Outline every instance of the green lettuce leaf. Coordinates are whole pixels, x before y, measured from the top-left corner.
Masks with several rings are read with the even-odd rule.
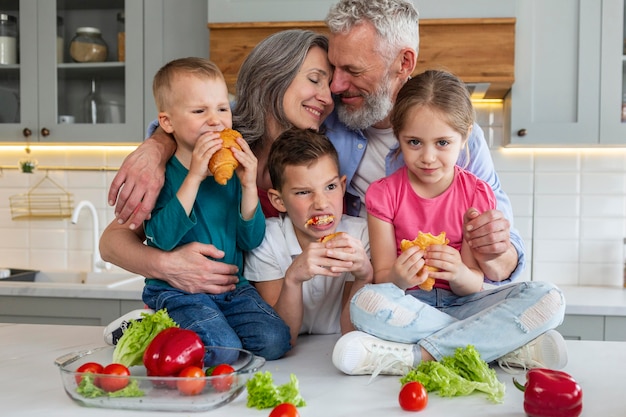
[[[140,397],[146,395],[139,387],[137,380],[131,379],[130,383],[124,388],[120,390],[108,393],[109,397]]]
[[[94,382],[94,377],[88,374],[83,376],[76,390],[79,394],[87,398],[93,398],[106,396],[113,397],[140,397],[146,395],[139,387],[137,380],[132,379],[126,387],[120,390],[112,392],[107,392],[96,386]]]
[[[77,388],[77,393],[85,397],[90,398],[94,398],[106,395],[106,392],[94,384],[94,377],[90,375],[86,374],[82,378]]]
[[[156,335],[163,330],[170,327],[178,327],[177,323],[168,315],[166,309],[160,309],[153,314],[147,313],[142,313],[142,320],[131,320],[127,329],[119,340],[114,350],[112,362],[122,364],[129,367],[143,364],[143,355],[146,348]]]
[[[481,359],[480,355],[474,346],[469,345],[464,348],[457,348],[454,355],[445,357],[440,362],[434,361],[423,361],[399,381],[403,384],[412,381],[417,381],[423,384],[428,392],[438,392],[440,396],[447,397],[468,395],[475,391],[484,392],[493,403],[500,403],[504,400],[505,385],[498,380],[496,372],[487,363]]]
[[[247,401],[247,407],[261,409],[272,408],[282,403],[288,402],[298,407],[305,406],[306,403],[299,393],[299,382],[294,374],[290,374],[290,381],[280,386],[274,385],[272,374],[268,371],[264,372],[257,372],[247,383],[248,398]]]

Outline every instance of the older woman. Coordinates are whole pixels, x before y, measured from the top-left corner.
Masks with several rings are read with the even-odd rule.
[[[249,142],[258,160],[257,184],[263,201],[267,202],[266,191],[271,185],[267,171],[267,155],[272,142],[278,135],[292,126],[318,129],[333,109],[330,87],[332,68],[327,59],[328,41],[323,35],[304,30],[288,30],[271,35],[256,46],[243,63],[238,76],[236,105],[233,111],[233,125]],[[115,220],[105,229],[100,241],[100,249],[103,258],[125,269],[144,276],[159,278],[178,288],[191,292],[221,293],[233,289],[236,282],[236,266],[219,262],[224,253],[212,245],[195,242],[167,252],[143,245],[144,235],[141,222],[150,212],[163,181],[165,163],[175,151],[175,142],[158,128],[139,148],[128,156],[112,184],[113,196],[123,183],[120,195],[127,199],[131,194],[135,184],[128,183],[128,171],[141,172],[138,181],[151,184],[138,212],[131,217],[130,224],[120,224]],[[135,207],[139,204],[130,197],[126,207]],[[265,210],[272,206],[268,203],[261,203]],[[116,213],[125,219],[128,213]]]

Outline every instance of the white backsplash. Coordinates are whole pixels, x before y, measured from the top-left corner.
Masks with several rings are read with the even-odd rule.
[[[525,240],[529,263],[522,279],[546,280],[562,285],[594,285],[621,286],[623,281],[623,240],[626,234],[626,149],[590,150],[571,150],[559,153],[542,150],[513,150],[500,148],[503,136],[501,104],[478,104],[477,109],[478,121],[485,131],[503,187],[511,199],[515,217],[515,225]],[[69,219],[52,221],[12,221],[9,200],[10,195],[27,192],[46,173],[23,174],[15,170],[0,171],[0,266],[52,270],[84,270],[89,268],[91,252],[91,220],[89,211],[82,212],[78,224],[72,225]],[[49,175],[74,195],[74,203],[88,199],[97,207],[101,230],[113,219],[113,209],[106,204],[108,187],[116,172],[101,171],[51,171]],[[40,165],[71,166],[119,166],[127,152],[105,151],[96,154],[74,151],[33,152]],[[17,161],[25,156],[24,150],[1,150],[0,165],[17,165]]]

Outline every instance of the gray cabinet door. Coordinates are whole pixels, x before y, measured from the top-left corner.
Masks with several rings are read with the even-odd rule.
[[[626,144],[626,122],[622,115],[622,106],[626,106],[626,48],[626,34],[625,30],[626,20],[626,9],[624,0],[603,0],[602,15],[602,57],[601,80],[601,117],[600,132],[601,142],[607,144]]]
[[[596,0],[525,0],[517,2],[517,21],[515,67],[515,81],[509,98],[511,108],[510,145],[577,145],[598,143],[599,128],[601,17],[602,3]]]
[[[93,0],[89,2],[68,2],[45,0],[22,0],[8,3],[17,9],[9,11],[19,17],[19,63],[8,68],[0,68],[0,87],[16,91],[19,109],[17,119],[8,123],[0,121],[0,142],[27,142],[44,144],[110,142],[139,142],[143,137],[143,49],[143,0]],[[72,61],[68,52],[71,39],[79,26],[92,26],[100,28],[109,48],[107,61],[99,63],[77,63]],[[89,91],[92,79],[96,79],[101,87],[102,104],[105,112],[115,113],[115,117],[109,116],[104,123],[88,124],[83,119],[83,100]],[[125,12],[126,58],[124,62],[117,62],[117,12]],[[64,60],[57,62],[57,20],[60,16],[64,21]],[[75,122],[71,124],[60,123],[58,115],[69,115],[74,117]]]
[[[555,330],[559,331],[564,338],[570,340],[604,340],[604,316],[576,315],[568,315],[565,316],[563,323]]]
[[[606,318],[605,340],[610,341],[626,341],[626,317],[610,316]]]

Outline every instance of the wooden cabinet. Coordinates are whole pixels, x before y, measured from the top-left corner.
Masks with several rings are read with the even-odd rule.
[[[455,73],[466,83],[489,83],[484,98],[502,98],[509,90],[514,80],[514,60],[515,18],[472,18],[470,19],[433,19],[420,21],[420,47],[415,74],[430,68],[444,68]],[[234,85],[241,64],[252,48],[261,40],[275,32],[294,28],[307,29],[322,33],[328,32],[323,21],[282,21],[280,22],[255,22],[209,23],[210,35],[210,58],[220,67],[224,74],[231,93],[235,93]]]
[[[207,0],[180,0],[173,2],[160,0],[0,0],[0,11],[18,17],[19,31],[19,58],[17,64],[0,66],[0,142],[49,144],[72,143],[139,143],[144,137],[146,124],[157,117],[152,95],[152,79],[158,68],[171,59],[186,56],[208,56]],[[98,27],[108,47],[108,55],[105,62],[76,63],[72,61],[69,49],[77,27]],[[102,110],[95,124],[86,119],[84,100],[91,88],[93,79],[98,87]],[[118,16],[124,13],[125,61],[118,61]],[[57,34],[62,38],[62,60],[57,59]],[[73,116],[73,123],[59,123],[60,115]],[[58,34],[59,17],[63,23]]]
[[[510,123],[507,127],[510,145],[521,146],[573,146],[626,144],[626,125],[620,118],[625,74],[623,45],[624,37],[624,0],[554,0],[547,2],[539,0],[517,1],[517,20],[515,66],[515,82],[505,103],[510,113]]]

